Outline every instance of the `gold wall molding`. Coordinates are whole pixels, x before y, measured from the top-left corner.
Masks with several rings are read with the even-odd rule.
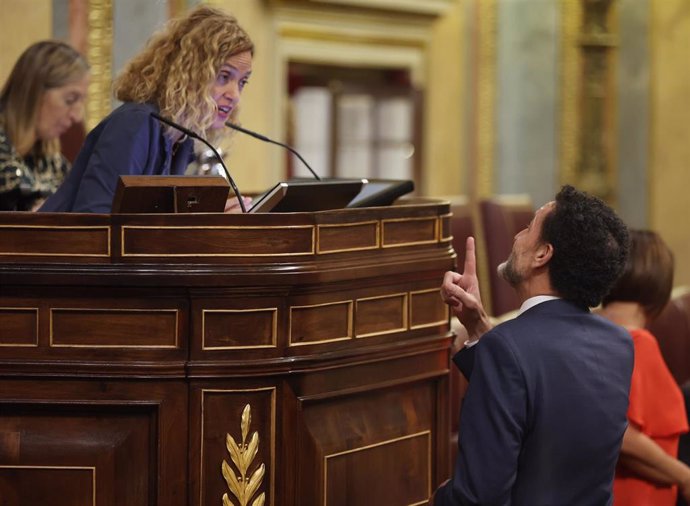
[[[690,144],[688,140],[688,126],[690,122],[690,109],[685,105],[690,94],[690,73],[688,69],[688,49],[690,41],[690,5],[687,0],[658,0],[650,2],[647,12],[650,25],[649,32],[650,81],[649,98],[649,143],[648,166],[649,226],[660,233],[679,260],[690,256],[690,230],[684,218],[690,213],[690,203],[686,194],[690,180],[688,168],[690,157]],[[690,284],[690,265],[683,261],[677,261],[673,280],[677,286]]]
[[[582,64],[578,46],[579,29],[582,25],[582,9],[579,0],[562,0],[561,7],[561,56],[560,81],[561,111],[560,126],[561,130],[560,141],[560,159],[559,180],[561,184],[574,183],[578,148],[577,140],[580,134],[580,127],[578,115],[578,99],[582,69]]]
[[[497,63],[496,59],[497,45],[497,0],[476,0],[475,17],[478,39],[476,49],[474,68],[476,75],[474,95],[475,99],[475,120],[476,124],[475,145],[473,149],[474,159],[471,165],[475,172],[477,178],[473,191],[474,196],[480,198],[493,195],[494,191],[495,140],[496,122],[495,115]]]
[[[226,434],[226,447],[233,463],[234,469],[223,459],[221,468],[223,476],[230,491],[239,502],[240,506],[263,506],[265,502],[265,493],[261,492],[251,501],[261,486],[265,472],[265,466],[262,462],[249,476],[249,469],[257,455],[259,444],[258,432],[252,432],[248,442],[249,429],[251,422],[251,407],[248,403],[244,408],[241,416],[240,425],[242,438],[239,446],[231,434]],[[224,506],[234,506],[226,492],[222,498]],[[240,473],[239,477],[235,474],[235,470]]]
[[[90,131],[111,111],[112,56],[113,34],[113,13],[112,0],[88,0],[88,39],[87,58],[91,67],[91,79],[88,90],[88,97],[86,107],[86,130]]]
[[[614,0],[581,0],[582,10],[581,32],[578,38],[578,45],[582,60],[580,99],[579,107],[581,127],[576,145],[578,149],[575,164],[575,183],[582,189],[612,203],[615,201],[614,137],[615,127],[614,121],[615,99],[613,83],[615,72],[615,61],[612,54],[617,38],[610,27]]]
[[[337,5],[355,7],[382,9],[394,11],[430,15],[441,15],[448,9],[455,0],[352,0],[308,0],[311,2],[317,4]],[[289,0],[275,0],[285,3]]]
[[[494,191],[495,139],[496,124],[495,113],[496,90],[497,12],[497,0],[474,0],[471,6],[471,12],[468,16],[468,24],[476,27],[473,40],[469,43],[472,48],[467,71],[471,77],[468,87],[471,98],[468,133],[468,189],[467,193],[471,204],[477,203],[480,199],[493,195]],[[477,259],[477,270],[481,286],[489,287],[489,277],[488,266],[484,256],[480,255]],[[474,219],[475,240],[477,250],[481,251],[485,249],[484,237],[478,214]],[[487,290],[487,300],[491,297]]]

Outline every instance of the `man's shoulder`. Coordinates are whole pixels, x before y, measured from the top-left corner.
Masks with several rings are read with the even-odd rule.
[[[561,334],[603,333],[614,337],[612,341],[620,341],[632,346],[632,339],[629,333],[623,328],[598,315],[562,299],[557,299],[539,304],[512,319],[502,322],[491,330],[505,336],[531,336],[535,338],[545,334],[552,336],[555,331]]]

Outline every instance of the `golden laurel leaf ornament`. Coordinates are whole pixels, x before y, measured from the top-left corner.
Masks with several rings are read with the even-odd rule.
[[[247,443],[251,421],[251,407],[248,403],[244,408],[241,417],[241,431],[242,439],[239,445],[230,434],[226,434],[226,447],[231,459],[233,467],[224,460],[221,467],[222,474],[230,491],[238,501],[240,506],[265,506],[265,492],[260,493],[250,504],[250,502],[260,487],[265,473],[265,466],[262,462],[248,477],[248,470],[258,452],[259,442],[259,437],[256,431],[252,433]],[[224,506],[235,506],[226,492],[222,498]]]

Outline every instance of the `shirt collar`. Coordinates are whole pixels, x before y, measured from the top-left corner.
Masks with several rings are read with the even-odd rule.
[[[529,298],[523,302],[521,306],[518,311],[518,315],[521,314],[535,306],[541,303],[552,300],[559,299],[560,297],[549,295],[538,295]]]

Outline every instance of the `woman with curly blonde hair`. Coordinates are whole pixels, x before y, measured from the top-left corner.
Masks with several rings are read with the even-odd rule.
[[[186,16],[169,21],[161,32],[154,35],[143,50],[129,62],[114,83],[115,96],[124,103],[103,120],[88,136],[72,171],[62,186],[42,207],[40,211],[110,212],[119,175],[183,175],[193,156],[193,141],[178,131],[160,122],[150,114],[157,113],[206,138],[218,140],[226,121],[236,118],[241,93],[251,73],[254,45],[234,17],[218,9],[203,5],[189,12]]]

